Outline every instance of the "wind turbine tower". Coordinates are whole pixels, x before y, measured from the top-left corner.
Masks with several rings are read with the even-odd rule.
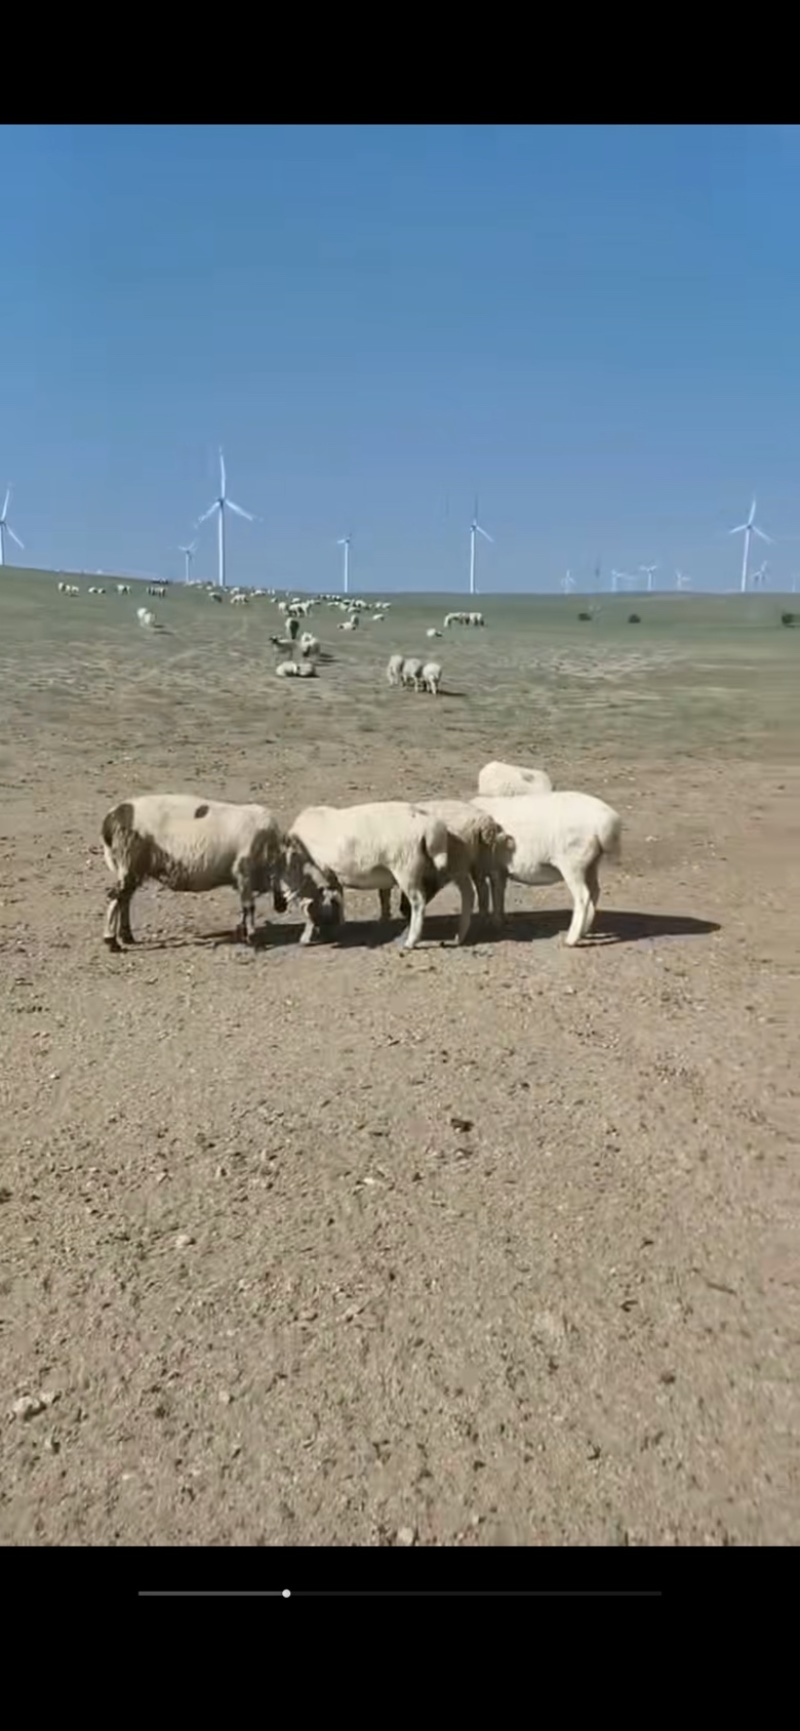
[[[476,498],[473,519],[470,528],[470,557],[469,580],[469,592],[472,597],[476,594],[475,577],[476,551],[476,539],[479,534],[488,542],[492,543],[492,538],[482,527],[478,521],[478,502]]]
[[[658,568],[657,565],[650,566],[640,565],[639,570],[647,577],[647,591],[652,593],[653,584],[652,580],[655,572]]]
[[[5,564],[5,538],[6,532],[21,551],[25,549],[23,544],[11,527],[7,520],[8,509],[11,497],[12,489],[9,484],[0,518],[0,566]]]
[[[219,588],[226,588],[226,566],[225,521],[226,512],[230,511],[248,521],[255,522],[255,517],[236,504],[226,494],[226,473],[223,452],[219,449],[221,486],[220,495],[198,521],[198,527],[218,512]]]
[[[180,546],[178,550],[183,554],[185,563],[185,582],[187,585],[190,581],[192,563],[197,547],[197,542],[193,542],[186,546]]]
[[[343,592],[346,597],[349,593],[349,558],[352,535],[348,534],[347,536],[339,539],[336,544],[343,548]]]
[[[752,536],[755,535],[767,543],[772,543],[772,539],[755,524],[756,500],[754,497],[748,518],[744,523],[733,528],[729,534],[744,533],[743,557],[740,587],[741,594],[747,592],[749,555]]]

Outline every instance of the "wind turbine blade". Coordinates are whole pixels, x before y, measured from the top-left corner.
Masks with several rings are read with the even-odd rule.
[[[493,538],[476,522],[474,526],[478,534],[479,534],[489,542],[493,542]]]
[[[753,533],[764,541],[770,544],[773,544],[773,539],[764,532],[753,523],[751,526]]]
[[[220,450],[220,464],[221,486],[221,496],[225,498],[226,486],[226,472],[223,452],[221,447]]]
[[[244,519],[253,522],[256,520],[255,516],[249,513],[235,503],[230,499],[226,497],[225,502],[226,507]]]
[[[753,526],[748,523],[744,523],[736,526],[727,532],[730,534],[734,534],[742,532]]]
[[[219,501],[215,501],[212,505],[197,521],[197,525],[198,527],[212,516],[216,512],[220,509]]]
[[[11,488],[9,485],[7,491],[1,516],[3,521],[5,520],[11,496]]]
[[[24,545],[22,542],[10,526],[7,523],[5,526],[11,538],[21,550],[24,550]]]

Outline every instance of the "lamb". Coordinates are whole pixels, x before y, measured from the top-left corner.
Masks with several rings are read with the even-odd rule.
[[[477,892],[479,913],[485,917],[489,912],[487,881],[491,883],[494,901],[502,901],[505,876],[509,871],[514,851],[514,842],[495,819],[477,810],[470,802],[450,799],[414,801],[415,808],[432,818],[439,818],[446,824],[451,841],[455,838],[465,850],[465,863]],[[380,889],[381,918],[391,918],[391,890]],[[426,898],[429,902],[447,880],[443,879],[435,889],[426,887]],[[403,918],[408,916],[408,902],[401,894],[400,911]],[[452,857],[449,862],[448,879],[456,876],[455,861]]]
[[[421,682],[423,670],[423,664],[421,659],[412,657],[403,660],[400,672],[400,682],[405,687],[412,685],[417,692],[421,689]]]
[[[439,817],[430,817],[407,802],[389,801],[338,808],[323,806],[305,808],[292,826],[288,842],[301,842],[314,863],[341,892],[341,918],[344,922],[344,890],[380,890],[382,908],[395,883],[409,904],[410,916],[403,947],[409,951],[419,943],[422,932],[426,901],[452,874],[459,887],[462,902],[457,941],[463,944],[469,929],[474,900],[472,883],[462,844],[448,834],[447,826]],[[309,944],[315,932],[315,921],[310,915],[300,941]]]
[[[318,639],[309,632],[304,632],[300,638],[299,643],[301,656],[306,659],[315,658],[321,654],[321,645]]]
[[[602,857],[620,858],[623,823],[618,813],[601,800],[587,794],[570,791],[553,791],[534,795],[489,798],[480,795],[470,803],[494,818],[514,841],[514,851],[508,874],[514,881],[531,885],[550,883],[563,879],[572,895],[574,911],[565,943],[572,948],[591,931],[599,899],[599,868]],[[499,923],[504,917],[505,873],[493,885],[494,912]]]
[[[160,882],[172,890],[199,893],[230,885],[239,892],[242,919],[236,929],[237,938],[253,942],[256,897],[272,889],[286,839],[275,816],[263,805],[208,801],[194,794],[165,794],[139,796],[124,800],[109,810],[101,827],[104,857],[116,880],[109,894],[103,937],[110,950],[119,951],[120,943],[133,944],[129,910],[134,892],[148,879]]]
[[[404,658],[402,654],[395,653],[390,656],[385,674],[390,685],[395,686],[400,685]]]
[[[481,768],[478,779],[478,792],[481,796],[500,798],[529,794],[549,793],[554,789],[548,774],[542,770],[493,761]]]
[[[305,679],[316,677],[316,665],[312,662],[304,662],[296,663],[292,661],[283,661],[277,665],[275,672],[278,677],[287,678],[291,677]]]
[[[442,667],[438,662],[432,661],[423,664],[421,676],[423,686],[431,695],[438,695],[439,688],[442,676]]]

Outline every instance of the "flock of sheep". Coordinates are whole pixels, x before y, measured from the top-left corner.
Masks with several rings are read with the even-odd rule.
[[[382,919],[390,920],[392,889],[400,890],[400,912],[408,923],[399,940],[407,951],[419,944],[427,904],[448,883],[456,884],[462,900],[456,941],[462,945],[468,934],[477,896],[479,914],[502,926],[507,880],[531,886],[563,880],[572,895],[573,913],[566,941],[571,948],[591,931],[600,894],[599,869],[603,857],[619,858],[622,832],[621,816],[599,798],[580,792],[554,791],[549,776],[541,770],[492,761],[479,772],[477,795],[471,798],[376,802],[345,807],[320,806],[304,808],[287,831],[267,806],[206,800],[194,794],[155,794],[126,799],[107,812],[101,831],[105,861],[114,876],[102,936],[112,952],[134,942],[130,920],[131,897],[148,878],[176,891],[203,892],[231,885],[239,895],[240,915],[236,936],[248,943],[254,940],[256,898],[271,892],[276,913],[295,907],[304,917],[300,943],[308,945],[323,927],[340,929],[345,922],[345,891],[378,891]]]

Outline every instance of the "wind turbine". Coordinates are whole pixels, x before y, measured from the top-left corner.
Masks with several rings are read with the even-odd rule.
[[[482,527],[477,520],[478,512],[478,502],[476,497],[473,518],[470,529],[470,559],[469,592],[473,597],[476,593],[475,580],[476,537],[480,535],[489,542],[493,544],[493,539]]]
[[[561,581],[560,585],[562,592],[566,595],[575,588],[575,581],[572,577],[569,568]]]
[[[178,550],[184,555],[185,565],[185,581],[188,585],[190,581],[191,566],[197,547],[197,541],[185,546],[180,546]]]
[[[611,574],[612,582],[612,592],[617,594],[620,582],[624,585],[636,582],[636,578],[628,574],[612,568]]]
[[[349,557],[352,535],[348,535],[338,540],[336,544],[343,548],[343,591],[344,595],[349,595]]]
[[[652,581],[653,575],[658,568],[657,565],[650,566],[640,565],[639,569],[647,578],[647,588],[648,592],[652,592]]]
[[[691,577],[683,573],[677,568],[675,572],[676,582],[676,589],[681,590],[689,588],[692,582]]]
[[[766,574],[769,568],[766,560],[753,574],[753,588],[764,587],[766,583]]]
[[[0,518],[0,566],[5,565],[5,534],[8,533],[11,538],[20,549],[24,550],[24,545],[8,523],[7,516],[12,490],[9,484]]]
[[[226,585],[225,535],[225,515],[227,510],[253,523],[256,518],[228,498],[226,491],[226,473],[223,453],[220,447],[220,466],[221,486],[220,495],[198,521],[198,527],[217,512],[218,516],[219,578],[219,587],[224,589]]]
[[[765,534],[755,523],[756,499],[753,498],[748,519],[742,524],[735,527],[729,531],[730,534],[743,533],[744,537],[743,560],[740,587],[740,592],[745,593],[747,589],[749,554],[752,534],[754,534],[766,542],[772,544],[772,538]]]

